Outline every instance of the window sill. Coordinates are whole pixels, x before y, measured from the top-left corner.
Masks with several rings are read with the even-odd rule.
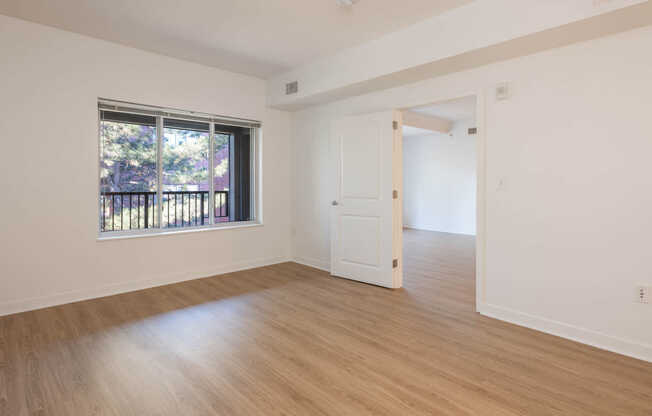
[[[159,237],[164,236],[179,235],[202,232],[233,229],[260,227],[264,225],[263,223],[256,221],[251,221],[247,222],[228,223],[209,226],[193,227],[189,227],[185,229],[179,230],[156,229],[156,230],[133,232],[109,232],[99,235],[96,240],[98,242],[139,238]]]

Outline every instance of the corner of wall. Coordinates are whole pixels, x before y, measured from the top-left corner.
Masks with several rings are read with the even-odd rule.
[[[321,260],[302,257],[298,257],[294,256],[292,261],[299,264],[310,267],[314,268],[330,273],[330,262],[325,260]]]

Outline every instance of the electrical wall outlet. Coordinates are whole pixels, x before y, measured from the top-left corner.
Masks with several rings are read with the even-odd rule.
[[[636,302],[646,304],[650,303],[650,296],[652,292],[652,288],[648,286],[638,286],[636,289]]]

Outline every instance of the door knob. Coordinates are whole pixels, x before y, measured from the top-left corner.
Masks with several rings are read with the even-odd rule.
[[[340,204],[335,200],[332,201],[332,206],[337,206]]]

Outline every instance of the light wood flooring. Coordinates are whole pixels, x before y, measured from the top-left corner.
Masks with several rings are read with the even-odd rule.
[[[308,415],[559,415],[652,416],[652,365],[590,347],[484,317],[474,312],[474,243],[472,237],[408,230],[405,234],[404,289],[394,291],[331,277],[326,273],[293,262],[9,316],[0,318],[0,415],[135,415]]]

